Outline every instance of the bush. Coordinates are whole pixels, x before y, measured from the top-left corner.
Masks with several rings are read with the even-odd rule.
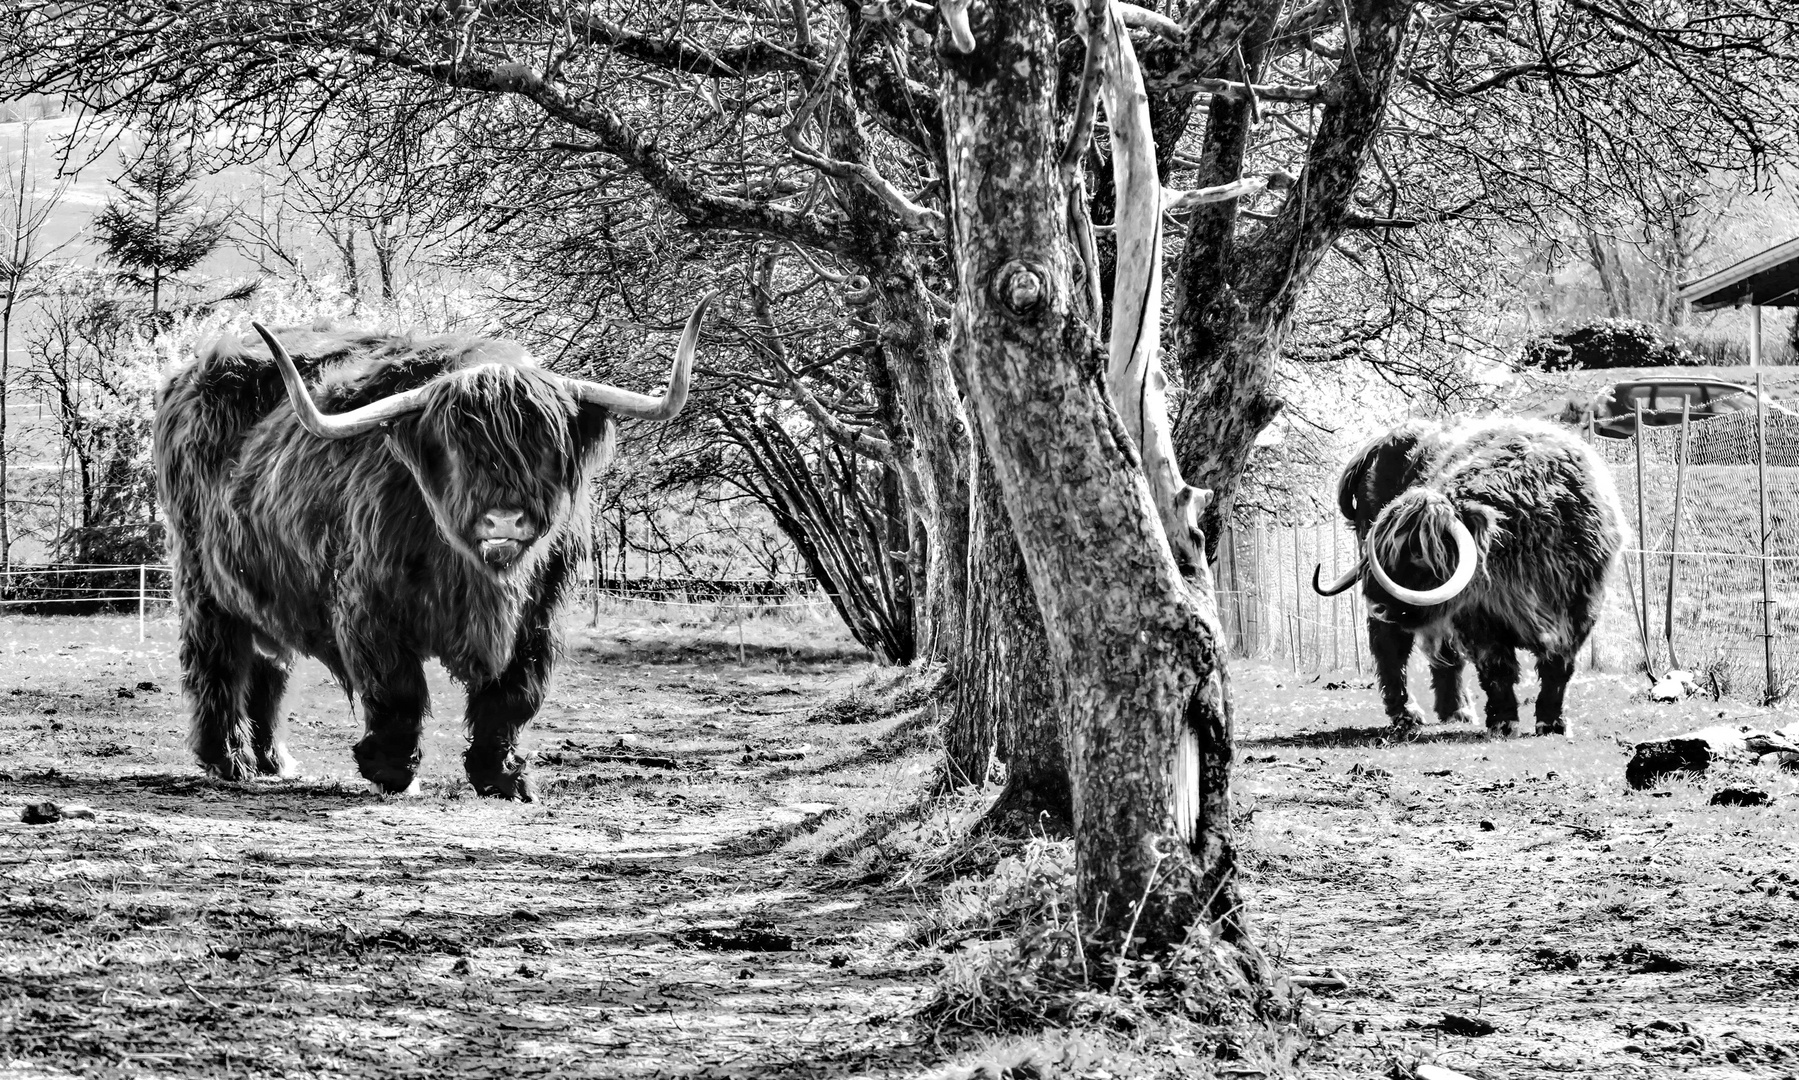
[[[1621,368],[1698,365],[1705,361],[1674,342],[1663,338],[1656,328],[1639,321],[1627,319],[1605,319],[1585,325],[1534,337],[1526,342],[1522,355],[1523,364],[1551,372],[1579,369],[1590,370]]]

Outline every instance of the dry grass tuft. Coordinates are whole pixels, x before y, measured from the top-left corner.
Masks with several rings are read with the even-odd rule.
[[[1026,843],[1018,854],[1001,859],[988,877],[954,881],[941,892],[938,907],[920,922],[911,938],[922,946],[950,953],[936,987],[915,1015],[938,1039],[1037,1032],[1047,1029],[1094,1029],[1130,1040],[1178,1043],[1186,1055],[1267,1075],[1287,1072],[1302,1046],[1290,999],[1279,999],[1244,977],[1236,949],[1223,943],[1209,927],[1196,927],[1174,955],[1156,960],[1124,957],[1103,963],[1094,959],[1109,952],[1081,923],[1075,904],[1073,853],[1070,842],[1038,839]]]

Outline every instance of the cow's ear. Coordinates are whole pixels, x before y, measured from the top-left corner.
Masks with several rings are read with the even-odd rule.
[[[581,446],[588,447],[602,440],[609,439],[616,429],[617,423],[609,409],[583,402],[578,406],[575,423],[577,436]]]
[[[575,421],[577,442],[582,460],[595,467],[602,467],[608,464],[613,454],[616,441],[617,421],[608,409],[583,403],[578,409]]]
[[[448,454],[423,432],[421,425],[410,423],[396,423],[385,433],[384,440],[391,454],[409,470],[427,497],[441,502],[445,498],[450,482]]]
[[[1494,508],[1482,503],[1464,503],[1457,508],[1459,518],[1469,529],[1477,544],[1483,551],[1487,549],[1492,535],[1503,519],[1503,515]]]

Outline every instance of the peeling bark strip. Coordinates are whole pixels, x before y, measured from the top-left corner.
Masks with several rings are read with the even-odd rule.
[[[1089,49],[1098,57],[1100,95],[1110,123],[1113,155],[1117,252],[1107,385],[1113,401],[1140,456],[1166,539],[1184,577],[1207,592],[1203,538],[1197,533],[1197,516],[1211,496],[1186,485],[1176,462],[1168,418],[1165,377],[1160,360],[1163,233],[1162,195],[1146,90],[1120,11],[1101,2],[1090,12],[1082,10],[1078,24]]]
[[[1061,710],[1068,727],[1074,798],[1078,891],[1083,914],[1111,949],[1161,951],[1183,941],[1196,921],[1217,923],[1226,937],[1241,939],[1224,802],[1228,772],[1228,717],[1214,634],[1172,556],[1133,445],[1106,397],[1095,330],[1078,315],[1085,303],[1067,225],[1068,183],[1058,168],[1055,36],[1046,0],[992,0],[972,10],[975,49],[966,55],[943,49],[947,175],[958,275],[957,336],[966,348],[969,396],[1045,626]],[[1183,752],[1191,756],[1200,791],[1175,783]]]

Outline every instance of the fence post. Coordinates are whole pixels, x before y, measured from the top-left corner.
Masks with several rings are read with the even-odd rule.
[[[1684,470],[1688,453],[1690,410],[1690,398],[1683,397],[1683,409],[1680,433],[1680,445],[1676,465],[1676,471],[1665,611],[1665,628],[1670,667],[1680,667],[1674,640],[1674,611],[1679,543],[1684,491]]]
[[[1757,465],[1759,505],[1759,544],[1763,617],[1764,659],[1764,705],[1772,704],[1775,691],[1771,584],[1768,557],[1768,496],[1766,474],[1766,456],[1765,411],[1763,399],[1763,375],[1758,367],[1756,374]],[[1759,308],[1755,308],[1757,334],[1759,338]]]
[[[1593,411],[1589,409],[1585,414],[1586,434],[1586,444],[1597,452],[1596,422]],[[1595,633],[1589,636],[1589,670],[1598,670],[1600,665],[1599,636]]]
[[[1246,640],[1245,598],[1241,590],[1241,575],[1239,569],[1239,555],[1237,545],[1237,539],[1234,528],[1227,526],[1223,534],[1229,565],[1229,586],[1233,603],[1236,628],[1236,650],[1243,656],[1249,655],[1248,644]]]
[[[1634,451],[1638,529],[1639,597],[1639,629],[1646,666],[1645,674],[1652,680],[1656,679],[1649,643],[1649,618],[1646,567],[1646,511],[1644,497],[1643,464],[1643,404],[1640,398],[1635,401],[1635,418]]]
[[[1303,645],[1303,632],[1300,619],[1301,605],[1300,583],[1301,579],[1300,560],[1300,527],[1296,525],[1288,528],[1292,535],[1295,590],[1291,612],[1292,640],[1292,670],[1297,673],[1300,662],[1300,656]]]
[[[1251,567],[1248,576],[1248,588],[1254,591],[1254,603],[1251,610],[1252,620],[1250,631],[1249,656],[1260,655],[1266,636],[1267,613],[1262,588],[1264,577],[1263,566],[1264,524],[1259,520],[1253,527],[1251,535],[1250,552]]]
[[[1332,634],[1332,670],[1341,671],[1341,660],[1339,630],[1340,606],[1333,598],[1330,603]],[[1340,529],[1332,527],[1334,523],[1328,521],[1320,527],[1330,529],[1332,556],[1333,583],[1341,577],[1341,536]]]
[[[139,570],[138,613],[139,617],[139,643],[143,642],[146,636],[147,578],[147,569],[145,564],[140,563]]]

